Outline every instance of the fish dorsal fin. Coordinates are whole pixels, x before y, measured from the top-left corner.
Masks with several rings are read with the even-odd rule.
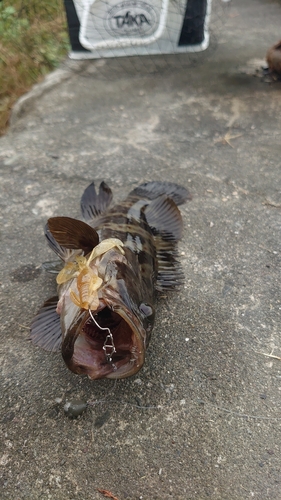
[[[182,218],[179,210],[175,202],[170,198],[165,195],[161,195],[149,203],[146,207],[144,211],[146,219],[154,235],[160,234],[164,240],[178,241],[181,237],[183,224],[182,223]]]
[[[99,243],[99,237],[96,231],[90,226],[84,222],[79,220],[68,217],[53,217],[48,220],[48,228],[53,237],[59,245],[68,249],[82,249],[86,255],[88,253]]]
[[[99,216],[105,211],[110,204],[112,199],[112,192],[105,182],[102,182],[99,187],[99,193],[97,194],[94,182],[92,182],[86,189],[83,194],[81,200],[81,208],[83,217],[86,221],[90,221]]]
[[[61,335],[60,317],[56,310],[57,304],[59,299],[56,295],[46,301],[40,309],[33,320],[31,326],[30,338],[33,343],[38,346],[48,351],[56,352],[60,350],[61,345],[62,333]]]
[[[130,191],[130,195],[135,195],[146,198],[146,199],[153,200],[159,196],[166,194],[165,195],[170,198],[178,205],[182,204],[186,201],[191,199],[191,194],[186,188],[175,183],[155,181],[151,181],[140,185],[131,192]]]
[[[173,290],[179,286],[184,283],[184,274],[180,263],[178,259],[178,252],[175,245],[175,242],[171,241],[164,241],[159,234],[158,236],[155,237],[155,243],[157,251],[156,255],[157,259],[158,266],[158,270],[156,282],[156,289],[159,291]]]

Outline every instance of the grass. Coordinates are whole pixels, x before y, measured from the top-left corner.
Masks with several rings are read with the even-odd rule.
[[[63,0],[0,0],[0,135],[4,134],[8,128],[10,112],[16,100],[36,83],[43,79],[46,74],[55,68],[66,54],[69,47],[67,28]]]

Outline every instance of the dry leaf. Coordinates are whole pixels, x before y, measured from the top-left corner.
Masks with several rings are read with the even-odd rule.
[[[117,500],[119,499],[110,492],[110,491],[103,489],[98,489],[98,493],[99,492],[106,497],[111,499],[113,500]]]

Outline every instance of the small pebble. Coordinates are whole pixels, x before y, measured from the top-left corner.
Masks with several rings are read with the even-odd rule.
[[[74,399],[74,400],[66,402],[64,406],[64,411],[66,415],[70,418],[76,418],[80,415],[85,411],[87,407],[87,403],[86,402],[82,400]]]

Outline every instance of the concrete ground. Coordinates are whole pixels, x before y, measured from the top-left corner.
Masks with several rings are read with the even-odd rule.
[[[193,58],[189,56],[66,63],[55,76],[60,83],[38,88],[15,108],[10,131],[0,140],[1,170],[1,340],[0,445],[1,499],[28,499],[89,500],[106,498],[96,489],[107,489],[119,500],[214,499],[281,499],[281,351],[280,328],[281,302],[280,290],[281,238],[281,82],[268,83],[260,75],[260,60],[264,59],[267,48],[280,39],[281,3],[273,0],[237,0],[225,14],[215,50]],[[103,380],[94,382],[69,372],[59,355],[50,355],[28,343],[28,326],[41,303],[55,292],[55,277],[42,271],[40,264],[54,258],[44,241],[43,226],[50,215],[78,216],[80,195],[93,179],[106,180],[119,200],[140,182],[156,179],[172,180],[188,186],[194,199],[183,206],[184,236],[179,247],[187,281],[179,292],[160,298],[157,310],[157,319],[144,367],[135,377],[116,382]],[[65,402],[77,397],[92,403],[77,420],[70,420],[63,412]]]

